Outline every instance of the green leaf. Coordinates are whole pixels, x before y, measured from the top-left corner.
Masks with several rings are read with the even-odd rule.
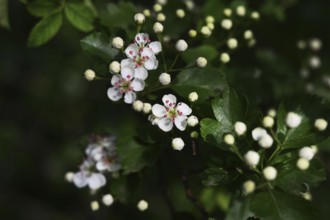
[[[81,3],[80,4],[76,3],[67,3],[65,7],[65,14],[70,23],[79,30],[87,32],[92,30],[94,29],[93,22],[95,18],[94,12],[93,12],[91,8]]]
[[[263,220],[279,220],[290,219],[294,220],[298,219],[301,220],[305,220],[318,219],[316,215],[315,211],[312,206],[311,203],[299,197],[292,195],[274,191],[270,191],[266,192],[263,192],[255,194],[252,199],[251,204],[251,210],[255,215]]]
[[[247,196],[249,197],[246,197],[241,200],[238,199],[234,201],[229,210],[226,216],[225,220],[245,220],[250,218],[248,217],[252,217],[255,215],[251,212],[250,207],[250,205],[252,197],[251,196]]]
[[[224,133],[229,131],[230,130],[225,131],[227,130],[222,129],[221,124],[217,121],[213,119],[209,119],[208,118],[201,120],[200,124],[201,128],[200,127],[201,133],[201,135],[205,141],[212,144],[217,145],[222,142],[223,137]]]
[[[199,57],[204,57],[209,61],[213,60],[218,54],[217,50],[214,47],[206,45],[202,45],[202,46],[195,48],[190,48],[183,52],[182,55],[183,60],[187,63],[189,63],[196,60]]]
[[[177,76],[173,82],[173,87],[174,91],[181,95],[183,97],[187,97],[191,91],[196,91],[199,95],[199,101],[202,101],[217,94],[223,89],[226,84],[224,77],[222,73],[220,73],[218,69],[209,67],[205,68],[199,68],[195,68],[187,69],[180,72]]]
[[[104,34],[100,32],[98,32],[87,36],[80,41],[83,49],[87,54],[95,58],[100,59],[108,63],[112,60],[118,55],[119,51],[119,50],[112,48],[109,37]]]
[[[138,172],[144,168],[153,165],[153,164],[158,156],[159,152],[159,147],[152,145],[146,145],[148,144],[142,145],[138,144],[134,139],[130,139],[125,138],[121,139],[117,142],[117,153],[120,159],[122,166],[123,171],[124,169],[124,174],[135,173],[133,172]]]
[[[28,46],[31,47],[37,47],[42,45],[46,43],[56,35],[60,28],[62,24],[63,19],[61,13],[54,13],[56,14],[52,14],[47,17],[43,18],[42,20],[38,22],[32,30],[28,39]]]
[[[0,27],[2,27],[8,29],[10,28],[8,14],[8,2],[7,0],[3,0],[1,1],[0,2]]]
[[[113,28],[116,27],[120,27],[126,29],[128,25],[133,24],[134,24],[134,20],[133,18],[136,12],[136,8],[132,3],[128,3],[120,1],[118,4],[111,3],[107,3],[104,7],[101,8],[100,15],[100,20],[101,24],[107,27]]]
[[[37,0],[30,3],[28,4],[27,8],[30,14],[37,17],[46,17],[53,13],[58,12],[62,10],[62,7],[59,1],[51,0]]]
[[[227,171],[222,168],[208,168],[201,173],[201,177],[203,178],[203,182],[202,180],[203,185],[210,187],[211,186],[220,186],[228,184],[232,182],[238,177],[238,173],[234,171]]]

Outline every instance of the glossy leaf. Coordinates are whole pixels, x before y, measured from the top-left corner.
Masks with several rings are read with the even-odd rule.
[[[218,51],[213,47],[208,45],[202,45],[202,46],[195,48],[188,48],[182,55],[183,58],[186,63],[189,63],[196,60],[199,57],[205,57],[208,61],[209,62],[214,59],[218,55]]]
[[[234,171],[230,171],[230,172],[221,168],[208,168],[202,172],[201,177],[203,178],[203,182],[202,180],[203,185],[210,187],[211,186],[218,186],[225,185],[232,182],[238,177],[238,173]]]
[[[95,18],[94,13],[91,8],[81,3],[80,4],[74,3],[67,3],[65,7],[65,13],[66,17],[71,24],[79,30],[87,32],[93,30],[93,22]]]
[[[8,29],[10,28],[8,14],[8,0],[4,0],[0,1],[0,27],[2,27]]]
[[[53,0],[37,0],[28,4],[27,8],[30,14],[37,17],[45,17],[49,16],[49,14],[61,11],[62,9],[62,7],[59,1]]]

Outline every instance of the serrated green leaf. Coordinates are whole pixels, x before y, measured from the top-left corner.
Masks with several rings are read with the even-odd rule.
[[[67,3],[65,7],[65,13],[66,17],[71,24],[78,29],[86,32],[90,31],[94,29],[93,22],[95,18],[94,12],[93,12],[91,8],[81,3]]]
[[[206,45],[202,45],[202,46],[195,48],[189,48],[184,52],[182,53],[182,57],[185,62],[188,63],[189,63],[196,60],[199,57],[204,57],[209,61],[213,60],[218,54],[217,50],[214,47]]]
[[[0,2],[0,27],[2,27],[8,29],[10,28],[8,14],[8,2],[7,0],[3,0],[1,1]]]
[[[201,133],[201,135],[205,141],[211,144],[219,146],[218,143],[221,143],[225,132],[229,132],[229,130],[226,130],[222,128],[220,123],[217,121],[213,119],[209,119],[207,118],[202,120],[201,120],[200,124],[201,128],[200,127]],[[227,150],[229,149],[225,149],[223,150]]]
[[[296,196],[275,191],[269,191],[267,192],[261,192],[254,195],[251,202],[251,210],[255,215],[263,220],[280,220],[289,219],[296,220],[294,219],[305,220],[318,219],[316,213],[311,204],[311,203],[301,198]]]
[[[53,13],[58,12],[62,10],[62,5],[58,2],[60,1],[52,0],[37,0],[30,3],[28,4],[27,8],[30,14],[37,17],[46,17]]]
[[[202,181],[203,185],[210,187],[211,186],[220,186],[228,184],[232,182],[238,177],[238,173],[234,171],[230,171],[230,172],[222,168],[208,168],[201,173]]]
[[[28,46],[31,47],[37,47],[42,45],[46,43],[56,35],[59,30],[61,26],[63,21],[62,14],[60,13],[56,13],[48,16],[39,21],[32,30],[28,39]]]
[[[98,32],[87,36],[87,37],[83,38],[80,42],[83,49],[87,54],[97,59],[100,59],[107,63],[108,63],[112,60],[118,55],[119,51],[119,50],[112,48],[109,37],[104,34],[100,32]]]

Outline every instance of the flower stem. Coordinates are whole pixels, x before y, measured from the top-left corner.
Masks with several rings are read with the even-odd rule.
[[[244,159],[238,150],[237,146],[235,145],[231,145],[232,149],[237,156],[243,161],[244,161]]]
[[[163,51],[163,48],[161,52],[161,53],[163,65],[164,71],[167,72],[167,66],[165,60],[165,55]],[[158,39],[161,44],[162,44],[162,42],[161,35],[159,34],[157,34]]]
[[[278,154],[282,149],[281,145],[277,145],[277,146],[274,152],[273,152],[268,160],[269,163],[274,157],[278,155]]]
[[[179,57],[179,56],[178,52],[177,54],[170,68],[169,67],[169,72],[171,72],[177,61]]]

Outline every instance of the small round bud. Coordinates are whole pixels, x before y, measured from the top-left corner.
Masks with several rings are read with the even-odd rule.
[[[255,141],[259,141],[261,138],[263,136],[267,134],[266,130],[260,127],[258,127],[252,130],[252,136]]]
[[[203,57],[198,57],[196,60],[196,65],[201,68],[204,68],[207,64],[207,59]]]
[[[275,179],[277,175],[277,171],[274,167],[270,166],[267,167],[263,169],[263,174],[266,180],[273,180]]]
[[[193,10],[195,6],[195,5],[194,1],[190,0],[185,0],[184,2],[186,6],[187,9],[189,10]]]
[[[183,142],[182,138],[174,138],[172,141],[172,148],[175,150],[181,151],[184,147],[185,145],[184,140]]]
[[[198,94],[195,92],[191,92],[188,96],[189,101],[192,102],[192,103],[197,101],[198,99]]]
[[[308,169],[310,164],[309,160],[308,160],[304,158],[300,158],[298,159],[296,164],[299,169],[302,170],[306,170]]]
[[[267,114],[269,115],[267,116],[274,117],[272,118],[276,117],[277,113],[275,109],[271,108],[272,109],[269,109]]]
[[[96,75],[94,71],[90,69],[87,69],[84,73],[85,78],[89,81],[95,80],[94,79]]]
[[[210,15],[205,18],[206,23],[214,23],[215,22],[215,18],[212,16]]]
[[[188,117],[187,122],[188,126],[193,127],[194,127],[199,124],[199,121],[197,117],[192,115],[193,116]]]
[[[235,139],[233,135],[231,134],[226,134],[224,137],[224,142],[229,145],[233,145],[235,143]]]
[[[121,66],[119,62],[115,61],[114,61],[110,63],[109,67],[109,71],[112,73],[119,73],[121,69]]]
[[[176,12],[177,17],[181,18],[185,17],[185,11],[182,9],[177,9]]]
[[[232,28],[233,24],[233,22],[229,19],[223,19],[221,22],[222,29],[223,28],[227,30],[230,30]]]
[[[250,49],[251,48],[255,46],[256,44],[256,39],[252,38],[248,40],[247,45]]]
[[[158,13],[156,19],[158,20],[156,21],[162,22],[166,20],[166,16],[162,13]]]
[[[256,11],[255,11],[251,13],[251,18],[255,20],[259,20],[260,16],[260,14]]]
[[[197,31],[192,29],[191,30],[190,29],[188,33],[189,35],[189,36],[193,38],[197,36]]]
[[[137,207],[140,211],[144,211],[148,209],[148,203],[144,200],[140,200],[137,205]]]
[[[212,33],[211,31],[207,26],[203,26],[200,31],[205,37],[209,37]]]
[[[112,195],[111,194],[107,194],[102,197],[102,201],[105,206],[109,206],[113,204],[114,200]]]
[[[239,121],[234,124],[234,129],[237,135],[241,136],[241,135],[245,134],[245,133],[247,129],[246,124],[242,122]]]
[[[143,102],[139,100],[137,100],[133,102],[132,106],[135,111],[140,112],[143,110]]]
[[[229,40],[228,38],[227,45],[230,49],[234,49],[237,48],[238,44],[238,41],[234,38],[230,38]]]
[[[260,155],[255,151],[250,150],[250,151],[247,152],[244,156],[246,163],[250,166],[254,166],[258,165],[258,164],[260,160]]]
[[[208,23],[207,26],[210,30],[214,30],[214,27],[215,29],[214,23]]]
[[[141,13],[137,13],[136,15],[135,13],[134,20],[137,24],[143,24],[145,20],[145,15]]]
[[[165,5],[167,4],[167,0],[158,0],[156,1],[158,4]]]
[[[246,30],[244,33],[244,38],[247,40],[251,39],[253,36],[253,32],[250,30]]]
[[[307,146],[302,148],[299,151],[299,157],[303,158],[307,160],[309,160],[313,159],[313,158],[315,154],[312,148]]]
[[[259,139],[258,144],[263,148],[270,148],[273,144],[273,139],[270,135],[266,134],[264,135]]]
[[[306,42],[307,41],[302,40],[298,40],[297,44],[297,48],[301,50],[305,49],[307,45]]]
[[[317,119],[316,119],[314,123],[315,128],[320,131],[322,131],[326,130],[328,123],[325,119],[321,118]]]
[[[230,17],[232,14],[232,10],[228,8],[226,8],[226,10],[225,8],[223,12],[225,16]]]
[[[309,60],[309,65],[312,69],[316,69],[320,67],[321,65],[321,61],[319,57],[315,55],[313,56],[311,56]]]
[[[90,204],[91,210],[93,211],[97,211],[99,208],[99,203],[96,201],[92,201]]]
[[[124,44],[124,43],[123,39],[119,37],[115,37],[114,39],[113,37],[112,43],[112,47],[117,48],[115,49],[119,49],[123,48]]]
[[[196,131],[194,131],[190,133],[190,137],[194,139],[197,139],[199,135],[200,134]]]
[[[311,49],[311,50],[315,51],[319,51],[322,47],[322,41],[320,39],[316,38],[313,39],[312,38],[309,42],[309,45]]]
[[[313,146],[310,146],[314,154],[315,155],[318,151],[318,147],[315,145],[311,145]]]
[[[223,63],[228,63],[230,61],[230,57],[228,53],[222,53],[220,56],[220,61]]]
[[[270,116],[266,116],[264,117],[262,122],[264,127],[268,128],[272,128],[274,124],[274,119]]]
[[[73,182],[74,173],[72,172],[67,172],[65,175],[65,180],[70,183]]]
[[[159,82],[163,85],[167,85],[171,83],[171,78],[170,74],[166,73],[162,73],[159,77]]]
[[[251,181],[253,180],[247,180],[249,181],[245,181],[243,184],[243,193],[246,195],[253,193],[255,189],[255,182]]]
[[[145,9],[143,12],[143,13],[145,16],[146,17],[150,17],[151,15],[151,13],[149,9]]]
[[[302,117],[296,113],[292,112],[289,112],[286,117],[286,122],[287,126],[291,128],[295,128],[299,126],[301,123]]]
[[[304,192],[306,193],[301,193],[302,197],[306,200],[311,201],[312,200],[312,196],[310,192]]]
[[[171,39],[169,35],[165,35],[164,37],[163,35],[163,42],[167,43],[168,41],[169,43]]]
[[[155,12],[159,12],[162,11],[162,5],[157,3],[157,4],[154,5],[153,8]]]
[[[153,26],[153,29],[156,34],[161,33],[163,32],[164,28],[162,24],[158,22],[155,22]]]
[[[241,16],[245,16],[246,12],[246,8],[243,6],[241,5],[236,8],[236,13],[237,15],[243,17]]]
[[[178,40],[175,46],[176,50],[180,52],[184,52],[188,47],[188,45],[186,41],[182,39]]]
[[[143,103],[143,109],[142,110],[144,114],[149,114],[151,112],[152,108],[151,104],[149,103]]]

